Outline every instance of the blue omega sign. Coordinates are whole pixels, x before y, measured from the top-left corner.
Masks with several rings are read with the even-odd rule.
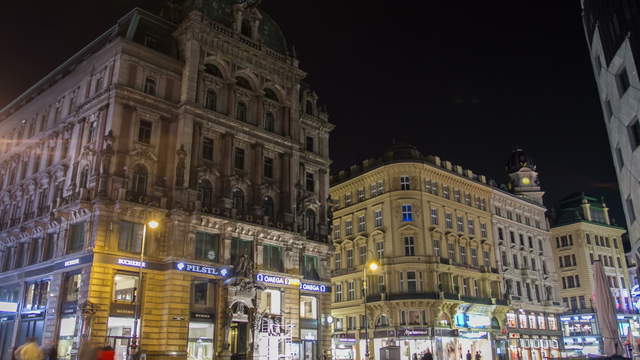
[[[230,269],[223,267],[213,267],[194,264],[180,262],[175,265],[177,270],[182,271],[218,276],[227,277],[230,273]]]
[[[300,289],[302,290],[309,291],[326,293],[331,291],[329,287],[325,285],[319,284],[305,283],[301,283],[300,285]]]

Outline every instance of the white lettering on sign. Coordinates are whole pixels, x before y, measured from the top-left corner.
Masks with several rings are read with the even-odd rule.
[[[227,268],[219,268],[199,265],[186,263],[177,263],[176,268],[180,271],[185,271],[197,273],[213,275],[218,276],[226,276],[230,273]]]
[[[67,267],[79,264],[80,263],[80,259],[78,257],[77,259],[69,260],[64,262],[64,267]]]
[[[285,285],[296,286],[300,286],[300,280],[295,278],[282,277],[265,274],[259,274],[256,276],[256,280],[262,282],[274,284]]]
[[[120,258],[117,262],[120,265],[135,267],[141,268],[145,268],[146,266],[146,262],[142,262],[134,260]]]
[[[319,284],[306,283],[302,283],[301,282],[300,287],[301,290],[319,292],[327,292],[329,291],[325,285]]]

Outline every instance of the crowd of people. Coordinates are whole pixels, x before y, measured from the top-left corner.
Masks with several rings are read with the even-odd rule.
[[[44,349],[39,346],[35,338],[27,338],[24,344],[18,347],[14,350],[12,360],[58,360],[58,351],[55,346],[51,346]],[[115,350],[109,345],[102,347],[97,347],[91,344],[87,344],[81,347],[78,353],[78,360],[115,360]]]

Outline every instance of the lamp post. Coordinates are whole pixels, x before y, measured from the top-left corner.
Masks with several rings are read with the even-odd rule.
[[[369,324],[367,310],[367,268],[371,271],[375,271],[379,268],[379,264],[374,260],[369,261],[363,268],[363,287],[364,309],[365,335],[366,333],[365,348],[365,359],[368,360],[369,358]]]
[[[134,323],[132,337],[132,341],[131,348],[133,353],[139,353],[140,343],[138,339],[138,329],[141,317],[141,302],[142,300],[140,296],[143,282],[142,281],[143,273],[144,255],[146,240],[147,226],[151,229],[156,229],[159,225],[158,221],[152,220],[144,223],[142,237],[140,254],[138,268],[139,270],[138,275],[138,286],[136,287],[135,300],[136,301]]]

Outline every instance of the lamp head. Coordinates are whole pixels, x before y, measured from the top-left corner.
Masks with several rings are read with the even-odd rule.
[[[154,229],[158,227],[159,226],[159,222],[154,220],[152,220],[148,222],[147,225],[149,228]]]
[[[374,261],[372,262],[368,265],[369,269],[369,270],[374,271],[378,269],[379,265],[377,262]]]

